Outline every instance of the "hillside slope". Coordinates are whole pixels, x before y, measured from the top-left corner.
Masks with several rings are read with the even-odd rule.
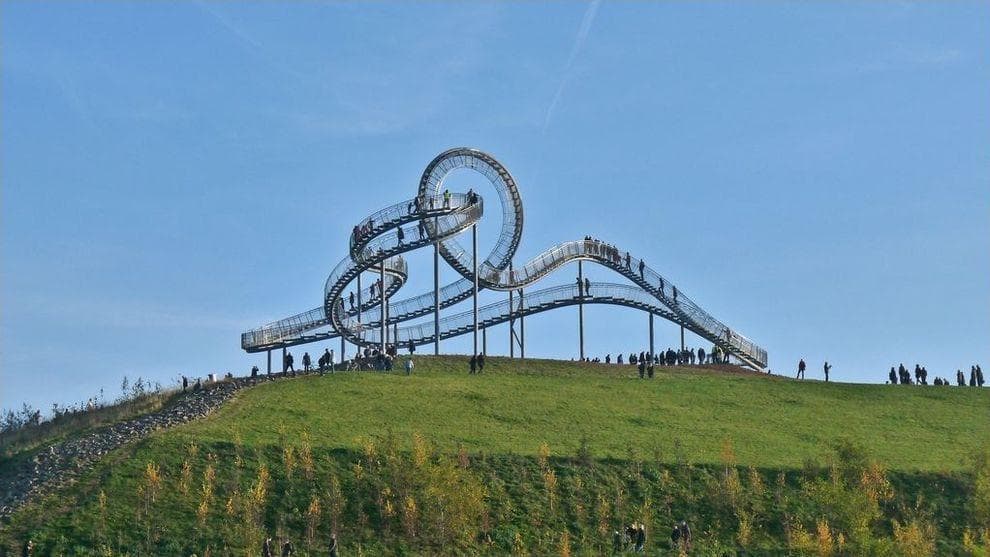
[[[612,549],[612,532],[633,520],[646,523],[655,552],[674,520],[687,519],[696,527],[695,554],[717,554],[726,550],[807,552],[826,543],[852,554],[894,554],[919,544],[922,554],[960,552],[967,542],[979,545],[981,526],[990,522],[979,510],[980,487],[971,474],[990,474],[989,459],[973,462],[974,455],[990,450],[990,390],[803,382],[728,369],[662,368],[654,379],[639,380],[633,366],[490,358],[483,375],[468,376],[464,357],[418,357],[413,376],[369,372],[311,376],[244,389],[213,415],[160,433],[114,453],[72,487],[23,508],[0,532],[0,545],[13,548],[30,536],[46,554],[254,554],[265,535],[285,536],[307,555],[336,531],[347,553],[598,554]]]

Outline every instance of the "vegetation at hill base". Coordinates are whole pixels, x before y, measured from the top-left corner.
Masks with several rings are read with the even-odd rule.
[[[988,555],[990,541],[990,391],[969,388],[828,384],[725,370],[660,368],[655,380],[639,380],[634,367],[490,358],[483,374],[468,376],[464,357],[418,358],[415,374],[340,373],[265,384],[244,391],[212,417],[162,432],[114,453],[70,488],[25,506],[0,528],[0,544],[12,553],[29,537],[42,555],[258,555],[264,536],[291,539],[300,555],[323,555],[331,532],[337,533],[343,554],[612,555],[614,532],[635,521],[647,525],[647,554],[677,555],[668,538],[674,523],[686,519],[694,533],[689,555],[783,554],[812,555]]]

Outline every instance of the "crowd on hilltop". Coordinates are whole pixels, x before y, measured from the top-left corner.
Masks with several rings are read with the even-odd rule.
[[[896,367],[891,366],[886,384],[917,385],[928,385],[928,370],[923,366],[916,364],[913,373],[905,367],[903,363]],[[980,365],[972,365],[968,381],[968,387],[982,387],[984,383],[984,377]],[[962,387],[967,385],[967,375],[959,368],[956,372],[955,384]],[[949,380],[943,377],[935,377],[931,383],[936,386],[948,386],[953,384]]]
[[[707,352],[704,348],[687,348],[680,350],[669,348],[665,351],[660,351],[654,354],[649,351],[641,351],[638,355],[633,351],[626,355],[620,353],[613,359],[611,353],[607,354],[603,359],[599,357],[585,357],[582,361],[592,363],[600,363],[622,365],[626,364],[633,365],[643,364],[648,365],[690,365],[723,364],[729,363],[729,358],[727,353],[717,346],[713,346],[711,350]]]

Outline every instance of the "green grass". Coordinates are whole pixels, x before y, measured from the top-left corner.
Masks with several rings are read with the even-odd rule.
[[[562,451],[574,451],[585,437],[594,456],[626,458],[631,447],[643,454],[661,451],[668,462],[718,463],[723,440],[731,439],[739,464],[763,467],[799,467],[807,458],[817,458],[830,443],[842,438],[865,445],[891,469],[910,471],[959,470],[967,465],[967,458],[990,438],[990,390],[828,383],[800,381],[755,374],[704,372],[688,368],[663,368],[653,380],[639,380],[634,366],[608,366],[544,360],[517,361],[490,357],[484,375],[468,376],[463,358],[418,356],[415,374],[346,373],[264,385],[241,394],[212,418],[179,428],[171,435],[201,442],[230,440],[235,430],[248,445],[276,444],[282,427],[291,438],[310,431],[316,445],[333,448],[360,448],[360,438],[390,431],[404,440],[417,431],[451,452],[462,445],[471,452],[534,454],[543,441]]]
[[[261,534],[287,535],[306,551],[307,509],[316,500],[322,512],[314,521],[316,540],[338,531],[347,554],[505,554],[515,550],[530,554],[560,554],[566,538],[575,555],[598,555],[610,550],[611,531],[634,519],[647,523],[655,551],[674,520],[687,519],[695,526],[697,554],[717,555],[743,548],[751,552],[802,554],[812,551],[799,533],[816,531],[823,519],[849,542],[849,554],[885,555],[908,551],[893,524],[919,524],[933,554],[960,554],[964,529],[981,527],[980,500],[990,509],[990,467],[973,467],[973,454],[990,450],[990,390],[801,382],[760,374],[663,367],[654,380],[639,380],[634,367],[490,358],[484,374],[469,376],[464,357],[418,357],[415,374],[343,373],[262,384],[243,391],[211,417],[162,432],[115,452],[72,487],[23,508],[0,531],[0,553],[31,536],[44,554],[204,554],[256,554]],[[890,481],[890,498],[871,502],[862,483],[872,460],[881,463],[880,482]],[[263,467],[271,473],[266,493],[256,507],[248,501]],[[147,464],[159,466],[162,484],[154,502],[148,496]],[[189,470],[188,491],[179,490],[184,464]],[[302,454],[312,454],[312,468],[304,472]],[[405,514],[405,501],[415,501],[415,514]],[[432,448],[416,447],[416,438],[425,438]]]

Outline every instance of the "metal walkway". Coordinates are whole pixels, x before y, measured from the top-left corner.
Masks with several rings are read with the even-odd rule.
[[[477,263],[477,288],[518,293],[510,308],[509,299],[478,308],[478,326],[483,328],[552,309],[579,304],[609,304],[636,308],[667,319],[704,338],[752,368],[766,368],[767,351],[710,315],[667,279],[633,255],[601,240],[578,240],[555,245],[518,268],[510,265],[522,235],[523,209],[517,185],[507,170],[493,157],[475,149],[459,148],[440,153],[424,171],[416,197],[380,210],[357,223],[351,236],[348,255],[335,267],[326,281],[322,306],[242,334],[242,348],[251,353],[341,337],[358,346],[381,345],[383,333],[389,343],[423,345],[474,331],[474,310],[437,319],[439,311],[471,298],[476,288],[472,251],[461,246],[455,237],[472,228],[484,215],[484,202],[479,195],[463,193],[442,196],[444,178],[455,169],[470,168],[485,176],[497,190],[502,207],[502,227],[494,248],[484,260]],[[430,292],[400,300],[392,300],[409,275],[402,253],[429,246],[464,278]],[[566,264],[578,261],[593,262],[620,274],[636,286],[592,282],[589,295],[580,296],[575,284],[530,291],[524,290]],[[359,274],[376,272],[383,286],[385,305],[379,293],[373,297],[371,288],[361,288]],[[397,325],[433,313],[435,320],[403,326]],[[354,304],[345,294],[353,281],[358,280]]]

